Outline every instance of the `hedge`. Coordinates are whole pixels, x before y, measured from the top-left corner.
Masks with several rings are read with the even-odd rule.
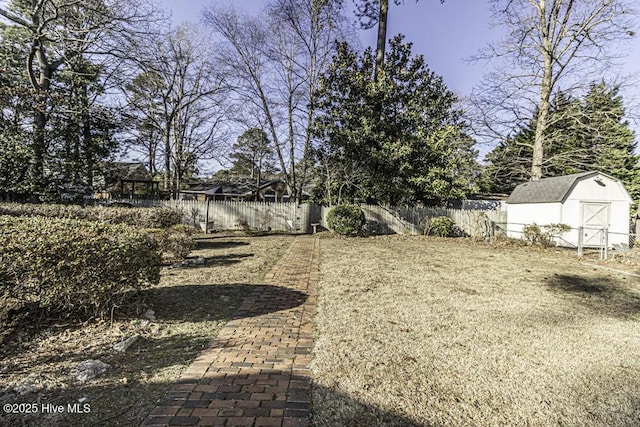
[[[159,228],[146,230],[157,243],[161,253],[171,259],[186,259],[190,252],[196,248],[194,236],[197,230],[193,227],[179,224],[166,229]]]
[[[161,258],[157,243],[148,232],[123,224],[108,224],[99,222],[65,218],[48,218],[41,216],[24,216],[20,217],[0,216],[0,291],[23,305],[34,304],[48,315],[61,315],[69,317],[103,316],[115,305],[121,305],[128,291],[136,291],[158,283]]]
[[[51,218],[69,218],[98,221],[110,224],[126,224],[137,227],[146,228],[167,228],[182,222],[182,214],[178,211],[173,209],[160,207],[142,208],[107,207],[83,207],[72,205],[40,204],[1,204],[0,209],[0,215],[21,216],[41,216]]]

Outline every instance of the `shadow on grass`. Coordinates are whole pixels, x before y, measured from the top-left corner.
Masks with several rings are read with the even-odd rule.
[[[250,258],[254,256],[254,254],[227,254],[225,255],[217,255],[205,258],[205,266],[224,266],[236,264],[240,263],[244,258]]]
[[[244,259],[254,257],[254,254],[246,253],[242,254],[232,254],[218,255],[203,257],[204,261],[203,263],[199,264],[197,260],[202,257],[194,255],[191,255],[182,261],[172,262],[174,261],[166,261],[163,265],[163,267],[167,267],[174,268],[174,264],[179,264],[178,268],[195,269],[205,267],[212,267],[227,266],[241,263]]]
[[[306,301],[307,295],[298,291],[271,285],[238,284],[212,285],[187,285],[153,288],[130,294],[129,301],[137,301],[139,306],[152,308],[159,323],[189,322],[195,324],[189,332],[194,332],[192,339],[196,339],[196,335],[208,336],[208,331],[200,331],[197,323],[216,322],[224,322],[245,317],[253,317],[300,306]],[[12,323],[5,323],[0,335],[0,358],[6,358],[25,350],[21,342],[28,342],[44,331],[45,335],[50,336],[72,332],[82,328],[81,322],[58,325],[51,319],[38,320],[27,316]],[[134,321],[142,315],[132,310],[116,312],[115,319],[122,321]],[[65,359],[59,354],[50,354],[36,361],[39,363],[53,362]],[[245,299],[258,302],[254,305],[250,304],[241,306],[241,302]],[[81,354],[77,357],[85,358],[86,354]],[[3,367],[0,359],[0,370]],[[108,323],[102,327],[108,328]]]
[[[164,320],[177,320],[193,322],[215,320],[225,320],[231,318],[251,317],[278,311],[294,308],[303,304],[307,297],[305,293],[282,287],[270,285],[238,284],[228,284],[222,285],[211,284],[207,285],[185,285],[154,288],[142,291],[139,295],[144,301],[152,305],[156,313],[156,318]],[[256,299],[260,296],[260,303],[250,310],[244,309],[236,310],[240,302],[244,297]]]
[[[200,250],[207,249],[226,249],[250,245],[250,242],[240,241],[218,241],[217,239],[205,238],[196,239],[196,249]]]
[[[547,286],[553,291],[563,294],[578,303],[584,305],[600,314],[616,317],[629,317],[640,313],[640,294],[629,289],[625,281],[605,276],[589,277],[575,275],[555,274],[547,280]]]
[[[312,391],[299,385],[310,382],[310,378],[302,375],[292,375],[286,371],[279,372],[277,382],[292,381],[287,393],[283,393],[277,384],[271,385],[264,381],[264,375],[227,375],[196,381],[181,381],[177,387],[172,382],[155,382],[134,381],[124,386],[116,380],[122,373],[116,366],[102,376],[85,384],[73,384],[65,388],[55,388],[22,396],[0,396],[2,402],[33,404],[38,398],[38,412],[31,414],[9,414],[0,419],[0,425],[59,426],[99,426],[180,425],[201,425],[211,421],[202,409],[189,415],[164,415],[173,411],[153,410],[157,406],[185,408],[189,413],[195,408],[217,408],[210,411],[230,418],[239,416],[248,417],[270,417],[273,411],[281,413],[290,425],[305,425],[305,420],[311,420],[311,425],[322,426],[377,427],[409,427],[428,426],[401,414],[388,412],[368,403],[360,401],[338,391],[312,383]],[[347,410],[330,414],[326,420],[311,408],[323,404],[336,405]],[[218,391],[190,393],[183,391],[192,385],[215,385]],[[273,399],[258,401],[250,399],[258,383],[264,395],[271,394]],[[59,414],[41,410],[43,405],[63,405],[64,411]],[[85,412],[79,413],[70,413],[68,404]],[[108,384],[98,384],[99,380],[111,380]],[[229,418],[226,425],[237,425]],[[79,404],[78,399],[85,399]]]
[[[118,339],[93,345],[81,351],[62,352],[29,359],[11,366],[2,364],[0,374],[18,374],[20,381],[25,380],[34,365],[65,362],[74,366],[85,359],[98,359],[112,366],[106,374],[84,384],[78,383],[67,369],[57,370],[39,375],[46,385],[41,391],[19,396],[13,390],[0,388],[0,403],[47,403],[65,406],[65,412],[60,414],[44,413],[6,415],[0,416],[0,425],[67,426],[139,425],[162,398],[183,369],[208,347],[214,347],[243,344],[216,340],[216,329],[230,319],[256,316],[297,307],[304,303],[307,297],[305,293],[271,285],[257,285],[240,283],[220,285],[189,285],[157,288],[146,290],[136,296],[154,309],[157,320],[139,330],[140,338],[124,353],[113,351],[111,347]],[[90,413],[68,414],[65,405],[77,403],[81,399],[90,405]],[[11,351],[29,351],[16,342],[12,344]],[[170,324],[171,335],[166,336],[165,324]],[[134,320],[138,317],[130,315],[129,319]],[[137,332],[128,330],[127,335]]]
[[[160,338],[141,338],[124,353],[104,351],[97,358],[111,367],[102,375],[85,383],[78,382],[71,372],[57,376],[56,382],[47,383],[53,376],[50,372],[40,376],[44,381],[45,387],[41,390],[23,395],[18,395],[12,390],[0,390],[0,404],[30,404],[37,402],[38,413],[26,414],[9,414],[3,413],[0,417],[0,426],[132,426],[139,425],[154,407],[164,396],[170,385],[168,380],[176,378],[184,367],[188,366],[212,341],[204,335],[181,334]],[[84,408],[84,403],[89,404],[89,413],[69,413],[68,405],[79,404],[79,408]],[[61,413],[53,413],[42,404],[63,405]],[[79,354],[67,359],[75,365],[89,357]]]

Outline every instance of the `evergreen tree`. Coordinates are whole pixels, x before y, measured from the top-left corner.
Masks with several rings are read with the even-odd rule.
[[[625,118],[624,104],[618,87],[609,87],[602,83],[593,83],[585,96],[580,99],[573,99],[564,94],[559,94],[554,100],[545,137],[547,143],[546,158],[543,164],[543,178],[569,174],[592,170],[599,170],[620,179],[625,185],[636,201],[640,195],[640,171],[636,166],[639,159],[634,153],[636,146],[634,134]],[[535,122],[532,121],[529,126],[521,130],[513,137],[502,143],[486,156],[487,164],[484,172],[485,178],[490,184],[490,191],[510,193],[516,185],[530,180],[531,176],[528,167],[533,149]]]
[[[103,68],[93,64],[81,57],[75,57],[60,73],[58,80],[52,89],[51,97],[54,102],[49,115],[49,146],[47,152],[47,163],[53,179],[44,193],[57,200],[58,192],[71,193],[78,192],[84,194],[91,192],[94,184],[94,176],[102,171],[104,163],[118,148],[118,142],[114,136],[121,126],[118,112],[114,109],[101,104],[97,100],[104,91]]]
[[[27,124],[31,114],[32,93],[24,76],[22,60],[17,47],[21,45],[24,34],[23,30],[8,26],[0,27],[0,172],[0,198],[24,197],[29,191],[28,167],[31,156],[29,141],[31,137]]]
[[[265,173],[272,173],[276,171],[274,151],[266,133],[262,129],[256,128],[251,128],[238,137],[237,141],[233,146],[233,152],[230,156],[234,159],[234,163],[231,172],[237,175],[252,178],[258,185]]]
[[[20,58],[21,66],[9,71],[31,88],[30,100],[31,118],[21,126],[29,126],[28,155],[28,185],[33,199],[43,199],[50,192],[52,184],[60,178],[55,161],[52,165],[52,152],[55,148],[52,120],[56,113],[62,111],[57,102],[65,97],[56,97],[56,93],[66,83],[59,79],[63,73],[72,69],[74,61],[102,61],[103,65],[113,58],[108,75],[117,72],[117,68],[125,58],[133,59],[127,50],[132,44],[140,44],[142,36],[151,36],[150,27],[156,20],[156,14],[147,2],[126,0],[86,0],[82,1],[68,0],[55,1],[33,0],[8,0],[0,3],[0,24],[3,30],[1,44],[9,43]],[[8,32],[21,33],[20,39],[4,39]]]
[[[446,87],[442,79],[429,70],[422,56],[411,56],[411,43],[404,43],[401,35],[391,40],[384,67],[375,81],[372,77],[375,71],[375,55],[370,48],[361,55],[349,49],[346,43],[338,44],[338,51],[328,73],[321,82],[317,107],[321,113],[315,124],[316,135],[322,140],[316,152],[326,191],[325,201],[331,203],[340,198],[365,200],[389,205],[439,202],[448,198],[462,197],[475,189],[473,184],[476,172],[475,153],[471,139],[465,135],[455,106],[457,99]]]

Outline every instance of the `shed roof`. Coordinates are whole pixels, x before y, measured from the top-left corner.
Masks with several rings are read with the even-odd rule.
[[[615,181],[619,180],[597,171],[589,171],[580,173],[573,174],[542,179],[521,184],[516,187],[506,201],[509,204],[544,203],[564,202],[574,188],[578,181],[598,175],[602,175]]]

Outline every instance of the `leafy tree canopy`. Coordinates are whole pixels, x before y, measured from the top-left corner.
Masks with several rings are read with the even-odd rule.
[[[390,43],[390,48],[385,59],[385,67],[374,82],[375,56],[371,48],[360,54],[351,50],[346,43],[339,44],[331,67],[321,82],[317,106],[320,113],[315,123],[315,132],[321,143],[316,152],[325,191],[324,200],[330,203],[356,199],[383,204],[409,204],[438,202],[448,198],[462,197],[475,189],[473,182],[477,168],[472,140],[464,134],[456,105],[457,99],[447,88],[442,79],[429,70],[422,56],[412,56],[410,43],[403,43],[403,36],[396,36]]]

